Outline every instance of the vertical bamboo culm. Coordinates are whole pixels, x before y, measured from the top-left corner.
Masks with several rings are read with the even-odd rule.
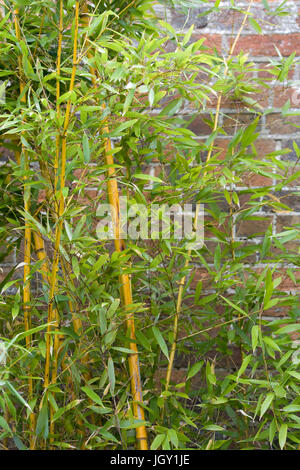
[[[59,267],[59,250],[63,225],[62,217],[64,212],[64,201],[63,190],[65,186],[66,159],[67,149],[67,135],[70,118],[71,102],[69,99],[67,104],[62,132],[56,142],[55,165],[60,166],[60,177],[59,200],[54,204],[58,211],[58,218],[55,230],[55,238],[54,255],[51,270],[50,286],[49,290],[48,317],[49,328],[47,333],[46,354],[44,381],[44,386],[46,390],[50,383],[50,364],[51,360],[50,341],[50,334],[52,330],[51,325],[54,321],[57,332],[59,322],[58,313],[54,306],[54,298],[57,287],[57,274]],[[71,77],[69,91],[73,91],[77,67],[77,48],[79,17],[79,1],[77,0],[75,4],[75,23],[73,49],[73,59]],[[58,336],[54,344],[54,349],[53,354],[54,362],[52,370],[52,382],[55,383],[57,375],[57,356],[59,344]],[[54,430],[54,423],[50,419],[50,433],[53,434]],[[62,0],[60,0],[60,16],[62,17],[63,10],[62,5]],[[58,52],[58,56],[61,54],[62,38],[59,39],[60,49]],[[62,35],[62,18],[61,21],[59,35]],[[59,98],[59,88],[57,84],[57,101]],[[55,181],[58,182],[58,176],[55,176]],[[60,61],[57,65],[60,67]],[[60,152],[60,160],[58,163],[59,157]],[[54,189],[56,194],[57,188]],[[57,110],[59,109],[57,103]],[[58,173],[56,168],[56,174]]]
[[[133,302],[132,298],[131,281],[128,274],[121,274],[119,279],[122,302],[128,313],[126,317],[126,327],[131,340],[130,348],[134,353],[129,355],[129,366],[131,389],[133,400],[133,414],[136,419],[141,420],[145,419],[143,406],[142,408],[143,399],[137,347],[135,339],[135,324],[133,316],[129,311]],[[113,217],[115,238],[114,240],[115,250],[120,253],[125,249],[124,241],[120,239],[120,219],[119,215],[120,209],[118,187],[115,172],[110,138],[104,138],[105,155],[105,161],[108,166],[108,196],[109,202],[114,211]],[[148,450],[146,426],[142,425],[136,428],[136,447],[140,450]],[[89,24],[87,13],[88,9],[85,2],[83,9],[85,14],[83,19],[86,26]],[[97,78],[95,70],[91,66],[90,70],[93,77],[93,86],[97,87]],[[110,133],[108,127],[104,125],[103,132],[107,134]]]
[[[30,293],[30,273],[31,251],[31,230],[27,215],[26,215],[30,210],[30,188],[27,184],[27,176],[25,175],[23,179],[24,181],[24,202],[25,220],[24,243],[24,261],[23,284],[23,299],[24,319],[25,331],[29,330],[31,326]],[[23,81],[22,58],[19,54],[18,60],[20,79],[20,87],[21,103],[26,104],[26,94],[24,91],[25,86]],[[33,412],[29,416],[30,424],[30,449],[35,449],[35,416]],[[14,22],[16,37],[19,42],[21,39],[21,35],[19,19],[19,10],[15,8],[14,15]],[[22,144],[22,154],[24,161],[24,170],[26,173],[29,169],[29,160],[28,153]],[[33,397],[33,382],[31,376],[28,377],[28,390],[29,402],[31,402]],[[29,351],[32,341],[31,335],[26,335],[26,347]],[[21,164],[21,156],[18,151],[16,154],[17,163]]]
[[[41,268],[41,272],[44,282],[49,285],[50,284],[49,265],[45,248],[44,241],[41,235],[37,232],[33,232],[33,235],[35,247],[35,251],[39,261],[43,261]],[[80,332],[82,327],[81,320],[78,318],[73,316],[73,323],[74,330],[78,335]],[[84,426],[82,420],[78,418],[77,422],[80,427]],[[71,301],[69,301],[70,310],[73,314],[73,306]],[[71,394],[74,401],[75,399],[75,395],[72,389]],[[62,366],[63,370],[65,368],[65,364],[63,360]],[[80,433],[83,437],[83,432],[80,428]],[[65,275],[64,267],[62,266],[64,274]],[[84,448],[84,445],[81,446]],[[65,278],[66,281],[66,275]]]
[[[135,339],[135,324],[133,314],[128,312],[126,319],[126,326],[131,340],[130,349],[134,352],[128,357],[131,386],[131,390],[133,398],[133,411],[135,419],[145,420],[144,411],[142,406],[143,400],[137,345]],[[116,251],[120,253],[126,248],[123,240],[121,240],[120,225],[120,208],[117,181],[115,174],[114,163],[110,139],[106,137],[105,142],[105,159],[108,166],[108,196],[109,202],[114,211],[113,215],[115,238],[114,242]],[[120,275],[120,286],[122,301],[126,310],[129,311],[133,301],[132,297],[131,282],[129,275],[124,273]],[[148,450],[146,426],[142,425],[136,428],[137,449],[141,450]],[[106,126],[103,131],[108,134],[108,129]]]

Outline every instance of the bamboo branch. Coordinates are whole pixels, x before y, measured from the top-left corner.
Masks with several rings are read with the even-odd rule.
[[[181,311],[184,286],[185,286],[186,276],[183,276],[180,281],[177,301],[173,327],[173,340],[171,348],[169,363],[168,365],[166,379],[165,391],[168,391],[170,382],[176,350],[177,344],[179,319]],[[199,210],[200,206],[201,205],[197,204],[195,215],[194,224],[194,230],[197,230]],[[188,252],[184,267],[184,269],[187,269],[191,258],[192,250],[189,248]]]
[[[174,319],[173,334],[173,342],[171,348],[170,358],[167,370],[166,379],[165,391],[168,391],[170,383],[173,367],[177,343],[178,333],[178,327],[182,304],[182,296],[185,284],[186,276],[183,276],[180,281],[177,302],[176,307],[176,311]],[[245,14],[240,28],[231,46],[228,57],[225,61],[224,78],[225,80],[228,74],[229,68],[229,62],[231,59],[238,41],[245,25],[252,5],[254,0],[250,0],[247,10]],[[217,130],[219,122],[220,111],[222,98],[222,93],[220,93],[218,97],[214,122],[213,131],[214,133]],[[209,162],[212,154],[214,141],[212,141],[209,147],[209,150],[207,155],[206,162]],[[192,251],[188,250],[187,256],[184,268],[185,269],[188,267],[191,260]],[[196,209],[194,225],[194,229],[197,230],[197,225],[199,210],[200,205],[197,205]]]

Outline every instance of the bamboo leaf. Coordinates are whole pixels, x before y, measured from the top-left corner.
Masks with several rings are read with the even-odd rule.
[[[83,138],[82,144],[83,146],[84,162],[87,163],[90,161],[90,153],[89,140],[86,134],[85,135],[84,133]]]
[[[115,387],[115,376],[114,365],[113,361],[111,357],[109,357],[108,362],[108,375],[110,384],[110,388],[112,395],[114,395]]]
[[[1,427],[11,435],[12,435],[12,432],[7,422],[4,418],[5,417],[0,416],[0,427]]]
[[[164,184],[164,182],[159,178],[155,176],[146,174],[138,173],[136,173],[132,176],[138,179],[143,180],[160,183],[160,184]]]
[[[288,425],[284,423],[280,426],[279,435],[279,444],[281,449],[283,449],[285,445],[287,437]]]
[[[150,448],[152,450],[157,450],[162,444],[165,439],[165,434],[160,434],[156,436],[153,441]]]
[[[159,329],[158,328],[153,326],[152,329],[154,336],[163,353],[167,358],[169,360],[168,348],[164,339]]]
[[[103,406],[102,400],[100,398],[89,386],[84,386],[80,388],[90,399],[101,406]]]
[[[44,400],[43,405],[39,413],[37,420],[36,428],[36,432],[37,436],[41,436],[45,439],[47,439],[49,433],[48,422],[48,407],[47,402],[48,401]]]
[[[266,397],[261,406],[260,417],[261,418],[269,408],[274,398],[274,393],[268,393]]]
[[[190,369],[189,370],[187,377],[187,380],[191,378],[197,374],[201,369],[204,363],[204,361],[200,361],[192,365]]]
[[[254,325],[251,330],[252,345],[252,349],[254,353],[255,351],[258,343],[259,331],[259,327],[258,325]]]

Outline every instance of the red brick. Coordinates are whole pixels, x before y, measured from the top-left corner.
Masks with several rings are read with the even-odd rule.
[[[293,167],[289,168],[286,175],[288,178],[294,175],[295,173],[300,172],[300,166],[298,165],[294,166],[291,166]],[[294,179],[290,182],[285,185],[288,187],[299,187],[300,185],[300,177]]]
[[[252,236],[256,234],[259,234],[264,235],[268,227],[272,221],[272,217],[265,217],[265,218],[257,220],[244,220],[239,223],[236,230],[236,235],[239,236]]]
[[[191,286],[192,289],[196,288],[197,285],[200,280],[203,284],[203,289],[205,289],[211,287],[211,281],[212,283],[211,277],[205,268],[195,268],[194,272],[194,276],[192,281]]]
[[[258,174],[252,173],[250,173],[243,176],[243,181],[245,186],[252,187],[259,187],[268,186],[272,185],[272,179],[269,178]]]
[[[210,121],[211,119],[209,114],[198,114],[192,121],[188,126],[188,128],[198,136],[206,135],[210,135],[212,131],[211,127],[203,120],[205,119]],[[185,116],[186,121],[187,120],[191,119],[191,116]]]
[[[254,93],[253,92],[250,96],[251,99],[255,100],[257,105],[264,109],[268,108],[270,107],[269,102],[270,102],[270,98],[272,95],[272,89],[270,88],[261,88],[258,92]]]
[[[300,282],[299,284],[300,278],[300,270],[298,269],[293,269],[292,271],[295,278],[298,282],[295,284],[294,282],[287,273],[285,269],[280,270],[279,272],[282,277],[282,282],[279,284],[278,289],[281,290],[299,290],[300,288]]]
[[[244,102],[240,99],[235,98],[234,95],[230,95],[226,96],[222,96],[221,103],[221,108],[232,109],[238,113],[247,110],[249,106]],[[259,91],[256,93],[251,93],[250,98],[256,100],[257,104],[266,107],[268,103],[269,90],[263,89],[261,94]],[[217,95],[210,95],[206,105],[208,109],[215,109],[217,105],[218,97]]]
[[[212,157],[213,156],[217,154],[218,154],[218,159],[223,161],[226,156],[228,146],[230,141],[229,139],[223,139],[225,138],[221,139],[216,139],[214,142]]]
[[[272,72],[271,74],[272,66],[268,63],[258,63],[257,66],[257,75],[259,78],[263,78],[265,80],[274,80],[275,76],[276,77]]]
[[[250,208],[249,203],[251,195],[251,194],[243,192],[238,195],[239,196],[240,208],[244,210]]]
[[[291,214],[292,215],[278,216],[277,219],[277,225],[276,223],[277,228],[277,232],[279,233],[285,230],[285,227],[291,227],[296,224],[300,224],[300,216]],[[299,239],[298,243],[300,241]]]
[[[247,126],[251,124],[255,118],[256,116],[252,113],[248,113],[243,112],[239,113],[234,113],[225,115],[223,119],[223,127],[227,134],[234,135],[238,129],[242,126]],[[259,122],[257,127],[257,131],[259,131],[261,126],[260,122]]]
[[[279,107],[281,108],[289,99],[292,107],[299,107],[300,103],[300,92],[294,88],[290,87],[289,87],[278,86],[274,87],[274,107]]]
[[[199,40],[203,38],[205,38],[204,44],[208,49],[208,51],[212,51],[216,48],[217,52],[221,52],[222,48],[222,35],[220,34],[206,34],[194,33],[191,38],[191,42],[194,42]]]
[[[276,142],[275,140],[260,138],[254,143],[258,156],[258,157],[263,158],[268,154],[273,152],[276,148]]]
[[[278,135],[294,133],[299,132],[299,128],[294,125],[300,126],[300,116],[288,116],[283,118],[281,114],[276,113],[272,113],[266,116],[266,126],[269,132],[273,134]]]
[[[238,54],[242,50],[254,56],[277,56],[278,54],[274,46],[278,48],[283,56],[288,56],[294,52],[298,55],[300,54],[300,33],[291,33],[287,34],[279,34],[259,35],[253,34],[249,35],[241,36],[237,44],[235,49],[235,53]]]
[[[229,233],[228,230],[228,222],[229,214],[226,220],[221,224],[213,218],[209,216],[205,216],[204,229],[205,238],[207,239],[211,238],[216,236],[215,235],[213,229],[223,233]],[[224,210],[225,211],[229,209],[227,204],[226,202],[226,207],[224,208],[223,209],[219,203],[219,208]]]
[[[277,317],[286,317],[289,315],[290,307],[286,307],[282,306],[280,307],[276,306],[264,311],[263,314],[264,316]]]

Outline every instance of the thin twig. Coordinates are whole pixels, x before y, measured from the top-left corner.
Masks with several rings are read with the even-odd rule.
[[[180,281],[177,301],[176,312],[174,319],[173,334],[173,342],[171,348],[170,358],[167,370],[166,380],[165,391],[168,391],[173,368],[174,360],[175,356],[178,333],[179,316],[181,311],[182,301],[182,296],[186,278],[186,276],[183,276]],[[252,5],[254,0],[251,0],[249,4],[240,28],[230,49],[228,57],[225,61],[224,80],[227,77],[229,69],[229,62],[231,59],[238,41],[245,25]],[[220,110],[222,98],[221,92],[218,97],[215,116],[213,129],[213,133],[217,131],[219,120]],[[186,269],[190,263],[192,251],[189,249],[187,256],[185,264],[184,269]],[[210,159],[212,154],[213,148],[213,140],[210,145],[206,160],[207,163]],[[199,211],[199,206],[197,203],[195,218],[194,229],[197,230],[197,223]]]

